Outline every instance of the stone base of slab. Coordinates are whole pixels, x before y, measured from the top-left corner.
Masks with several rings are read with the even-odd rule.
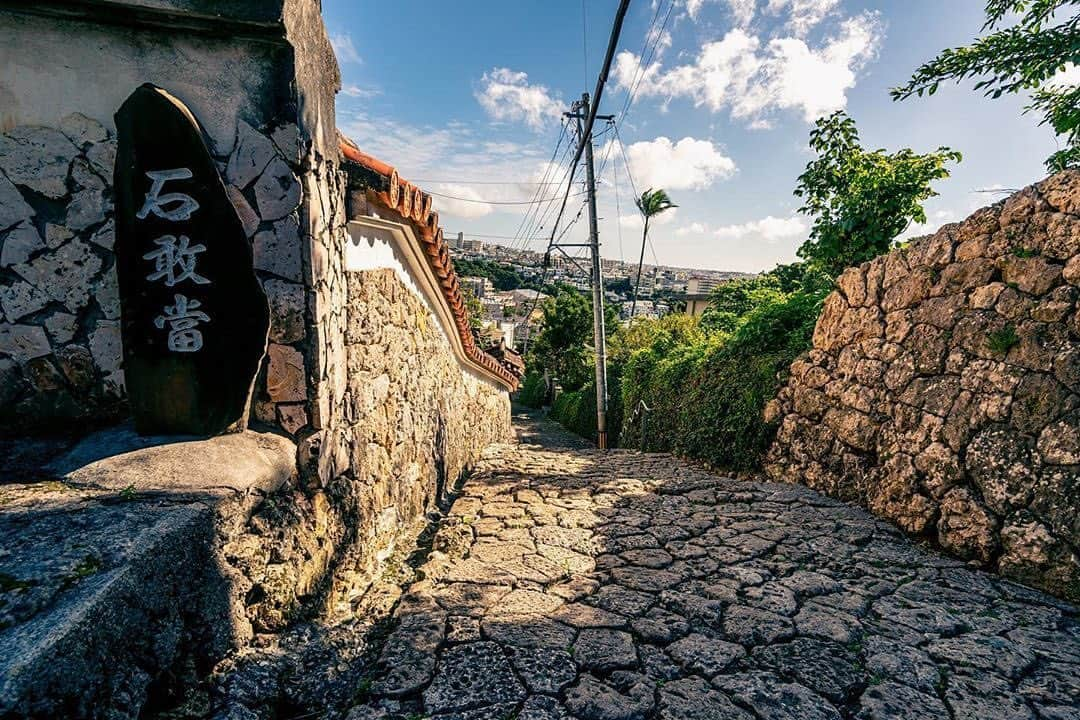
[[[152,695],[183,669],[199,672],[252,637],[252,627],[244,611],[251,582],[230,565],[222,547],[247,532],[250,519],[266,498],[288,490],[295,471],[296,446],[285,437],[252,431],[206,439],[140,438],[127,429],[113,429],[90,436],[52,466],[56,481],[0,485],[0,717],[136,717]]]

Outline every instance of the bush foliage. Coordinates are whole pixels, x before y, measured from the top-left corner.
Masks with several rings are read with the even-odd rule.
[[[817,155],[798,179],[795,194],[804,201],[798,212],[814,217],[809,239],[798,249],[798,254],[816,268],[834,277],[845,269],[888,252],[895,238],[912,223],[926,223],[926,215],[921,203],[937,195],[930,182],[948,177],[947,162],[961,160],[961,154],[944,146],[928,154],[919,154],[907,148],[891,153],[881,150],[866,150],[861,146],[855,122],[841,110],[817,121],[810,137],[810,147]]]
[[[634,320],[610,336],[608,430],[610,443],[693,456],[731,470],[755,469],[775,436],[776,426],[764,421],[764,409],[785,381],[791,363],[812,345],[812,336],[823,301],[842,270],[886,252],[909,224],[927,219],[921,203],[935,194],[930,182],[949,176],[945,165],[961,157],[946,147],[922,156],[906,148],[894,153],[862,149],[854,122],[841,112],[818,121],[809,141],[817,156],[798,179],[795,194],[805,202],[799,211],[815,218],[810,236],[798,251],[804,262],[781,266],[759,276],[724,283],[713,292],[709,308],[700,320],[677,314],[658,320]],[[557,368],[566,390],[552,408],[552,416],[577,434],[596,439],[595,388],[588,367],[591,312],[586,298],[559,296],[545,307],[545,327],[534,356],[549,368]],[[644,401],[651,409],[645,433],[637,410]],[[1001,338],[994,346],[1005,347],[1009,338]]]
[[[528,373],[523,380],[519,394],[518,401],[528,407],[534,408],[538,408],[542,407],[546,399],[546,386],[543,377],[540,373],[534,371]]]
[[[823,296],[822,291],[806,292],[801,290],[786,294],[777,292],[728,323],[731,328],[704,335],[697,341],[666,349],[661,344],[635,351],[623,372],[622,395],[624,417],[630,418],[641,399],[651,407],[644,448],[651,451],[666,450],[706,460],[714,465],[737,470],[756,467],[775,434],[776,427],[763,422],[763,409],[782,384],[792,361],[809,346]],[[640,421],[622,429],[623,436],[636,446],[640,441]]]

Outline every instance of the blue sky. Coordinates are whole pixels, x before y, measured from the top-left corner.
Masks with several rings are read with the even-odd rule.
[[[909,228],[908,235],[926,233],[1003,196],[976,190],[1022,187],[1044,177],[1043,159],[1057,147],[1052,132],[1022,112],[1025,98],[984,99],[967,85],[943,87],[934,97],[893,103],[887,92],[942,48],[968,43],[982,27],[982,0],[676,0],[664,33],[645,38],[657,10],[648,0],[633,0],[600,112],[619,113],[635,78],[640,78],[632,106],[619,126],[630,173],[612,133],[596,138],[598,164],[606,157],[598,194],[603,256],[636,260],[641,235],[628,177],[639,187],[664,187],[680,207],[651,229],[647,263],[756,272],[790,260],[807,234],[808,220],[795,214],[794,181],[811,157],[806,142],[814,118],[843,106],[856,120],[865,146],[928,151],[945,144],[964,153],[951,178],[936,184],[941,196],[927,202],[928,226]],[[324,0],[323,11],[342,68],[343,90],[338,99],[338,126],[365,150],[396,167],[401,175],[430,191],[481,202],[434,198],[446,233],[516,236],[528,206],[508,204],[532,199],[560,134],[560,112],[594,84],[618,0],[586,0],[585,17],[579,0],[540,0],[384,3]],[[586,223],[583,216],[567,236],[583,240]],[[572,219],[583,198],[571,196],[567,214]],[[657,47],[650,63],[642,62],[642,48]],[[541,199],[560,194],[556,186],[544,185]],[[661,22],[671,0],[659,0]],[[542,250],[547,243],[537,238],[529,246]]]

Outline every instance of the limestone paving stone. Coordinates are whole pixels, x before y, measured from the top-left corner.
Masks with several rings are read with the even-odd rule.
[[[696,633],[687,636],[669,645],[667,649],[668,654],[689,672],[698,673],[708,678],[715,676],[731,665],[734,661],[744,655],[745,651],[741,645],[711,638]]]
[[[637,657],[632,636],[627,632],[603,628],[586,628],[579,633],[573,648],[574,659],[581,666],[589,670],[602,672],[622,668],[633,668],[637,663]]]
[[[425,709],[431,714],[455,710],[464,710],[484,705],[519,701],[525,698],[525,691],[514,674],[510,664],[499,645],[493,642],[478,642],[451,647],[442,654],[434,679],[423,692]]]
[[[935,720],[951,716],[939,698],[932,694],[921,692],[905,685],[887,682],[867,688],[859,700],[859,709],[856,717],[860,720],[898,720],[902,718],[914,720]]]
[[[417,613],[447,613],[447,629],[402,644],[401,628],[389,637],[383,660],[410,648],[375,687],[375,703],[394,700],[433,716],[486,718],[496,709],[534,720],[669,720],[731,718],[738,720],[1033,719],[1075,718],[1080,702],[1080,616],[1076,607],[914,545],[891,526],[860,510],[797,487],[721,478],[667,457],[577,448],[554,452],[542,444],[549,435],[547,423],[529,418],[529,445],[496,445],[486,451],[441,527],[473,529],[484,514],[501,524],[489,534],[461,533],[462,552],[432,554],[408,596]],[[537,557],[558,564],[553,548],[600,563],[575,566],[566,577],[540,581],[514,567]],[[604,522],[591,527],[563,527],[528,509],[540,504],[603,516]],[[686,536],[664,541],[662,548],[622,546],[625,538],[657,537],[656,524],[683,526]],[[630,588],[634,571],[672,573],[672,586],[652,591]],[[507,529],[501,520],[523,517],[507,507],[525,507],[525,516],[544,519],[536,527]],[[690,563],[704,558],[715,563],[692,572]]]
[[[531,692],[554,695],[574,681],[577,675],[577,667],[571,654],[565,651],[545,648],[510,648],[510,655],[513,666],[519,676]]]
[[[583,720],[644,720],[653,707],[653,700],[651,689],[638,685],[633,687],[625,694],[606,684],[589,674],[584,674],[577,684],[566,691],[565,705],[574,716]]]

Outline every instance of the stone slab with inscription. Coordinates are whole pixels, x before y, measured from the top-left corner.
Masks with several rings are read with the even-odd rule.
[[[205,435],[245,428],[253,383],[266,348],[269,319],[268,301],[253,271],[252,250],[239,216],[231,203],[196,118],[182,102],[157,86],[146,84],[137,88],[116,113],[118,148],[115,172],[116,212],[116,257],[121,305],[125,382],[136,426],[141,433],[187,433]]]

